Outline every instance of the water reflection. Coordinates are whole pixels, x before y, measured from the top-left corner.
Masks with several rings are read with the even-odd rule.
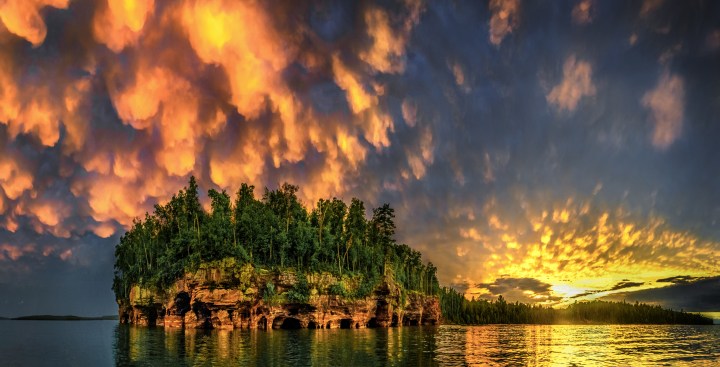
[[[117,366],[174,365],[182,366],[199,365],[228,366],[245,365],[280,366],[332,365],[343,366],[426,366],[437,365],[434,359],[436,328],[428,327],[344,330],[340,329],[247,331],[165,330],[161,328],[150,328],[118,325],[115,331],[114,355]]]
[[[653,366],[662,365],[700,365],[718,363],[720,356],[720,327],[706,326],[675,326],[603,325],[599,326],[539,325],[493,325],[472,327],[454,326],[345,330],[340,329],[248,331],[169,330],[118,325],[115,330],[114,357],[118,366],[170,365],[185,366],[205,365],[222,366],[248,365],[275,366],[295,365],[368,366],[431,366],[440,365],[463,366],[577,366],[610,365]]]

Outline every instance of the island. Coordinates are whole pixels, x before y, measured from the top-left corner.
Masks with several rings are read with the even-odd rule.
[[[339,199],[320,199],[310,212],[302,205],[297,196],[298,186],[283,184],[276,190],[265,189],[261,199],[256,199],[253,185],[242,184],[233,201],[225,191],[209,190],[210,211],[206,213],[200,202],[196,180],[191,176],[188,185],[163,205],[156,205],[153,213],[135,221],[131,229],[123,235],[115,250],[116,259],[113,286],[119,308],[119,321],[123,323],[174,328],[253,329],[304,328],[356,328],[438,324],[441,317],[438,281],[433,263],[423,263],[419,252],[395,241],[394,209],[386,204],[372,210],[372,217],[367,219],[364,203],[354,197],[349,204]]]
[[[297,197],[298,187],[287,183],[274,190],[265,189],[261,198],[256,199],[253,185],[242,184],[233,199],[224,191],[208,190],[209,212],[201,204],[195,178],[191,177],[188,184],[163,205],[155,205],[153,213],[137,219],[116,245],[113,287],[118,305],[120,323],[171,328],[228,329],[313,329],[390,327],[411,325],[464,324],[712,324],[714,320],[697,314],[664,309],[657,305],[596,300],[573,303],[563,309],[507,301],[501,296],[494,300],[469,298],[452,288],[439,286],[434,264],[422,262],[421,253],[395,241],[394,209],[385,204],[372,210],[369,219],[363,202],[354,197],[349,204],[337,198],[319,200],[311,210],[306,209]]]
[[[26,321],[99,321],[118,320],[118,315],[91,316],[61,315],[26,315],[28,316],[23,316],[11,318],[5,320]]]

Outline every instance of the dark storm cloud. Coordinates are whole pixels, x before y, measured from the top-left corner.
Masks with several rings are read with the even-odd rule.
[[[638,282],[624,281],[616,284],[609,289],[612,290],[616,290],[641,286],[642,285],[646,283],[642,282]]]
[[[474,284],[493,297],[502,294],[522,301],[557,300],[551,285],[582,279],[597,279],[642,265],[642,269],[684,268],[689,276],[664,279],[676,284],[719,273],[720,176],[708,165],[720,159],[716,118],[720,113],[720,41],[720,4],[712,1],[664,2],[652,8],[639,1],[477,2],[304,2],[243,4],[226,1],[145,2],[126,14],[113,14],[106,1],[76,0],[61,9],[37,6],[48,33],[41,42],[30,29],[0,29],[0,152],[0,273],[14,300],[32,293],[37,305],[54,305],[61,290],[73,289],[80,274],[92,274],[107,285],[87,288],[109,293],[113,244],[130,221],[179,189],[191,173],[199,177],[202,188],[237,188],[240,182],[272,187],[285,180],[298,184],[308,207],[321,196],[360,197],[369,208],[388,201],[396,209],[399,241],[409,244],[438,266],[441,283],[475,293]],[[622,274],[584,294],[648,285],[654,280]],[[31,282],[51,284],[43,291],[22,291]],[[15,303],[0,307],[0,313],[15,314],[22,308]],[[215,35],[203,21],[220,25]],[[497,15],[507,11],[507,23]]]
[[[488,289],[495,294],[502,294],[514,289],[525,291],[526,290],[538,293],[549,292],[551,285],[532,278],[500,278],[491,283],[481,283],[476,285],[476,287]]]
[[[658,279],[657,282],[662,283],[684,284],[689,284],[703,279],[705,278],[699,277],[701,278],[689,276],[674,276],[672,277]]]
[[[473,287],[484,291],[479,292],[470,292],[470,296],[477,296],[483,299],[493,300],[501,295],[510,302],[520,301],[518,302],[532,303],[550,301],[558,301],[560,297],[553,296],[551,292],[552,285],[532,278],[500,278],[491,283],[483,283],[477,284]]]
[[[717,311],[720,307],[720,277],[715,276],[687,283],[679,283],[664,287],[643,290],[632,292],[614,294],[603,298],[610,300],[625,300],[628,302],[642,302],[659,304],[676,309],[683,309],[687,311]]]
[[[608,289],[604,289],[588,291],[575,295],[574,295],[569,298],[574,299],[581,298],[595,294],[603,292],[609,292],[628,288],[639,287],[645,284],[644,282],[633,282],[626,279],[617,283]]]

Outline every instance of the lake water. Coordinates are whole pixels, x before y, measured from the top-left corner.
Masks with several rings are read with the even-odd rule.
[[[598,365],[621,366],[720,366],[720,326],[641,326],[637,325],[571,326],[558,325],[552,326],[512,325],[415,327],[349,330],[341,329],[320,330],[224,331],[181,330],[169,331],[159,328],[147,328],[119,325],[114,321],[0,321],[0,366],[223,366],[247,365],[270,366],[432,366],[436,365],[459,366],[473,365],[488,366],[588,366]]]

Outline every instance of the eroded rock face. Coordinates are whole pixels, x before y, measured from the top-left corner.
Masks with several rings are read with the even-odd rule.
[[[120,322],[148,326],[162,326],[170,328],[262,329],[387,327],[409,325],[434,325],[440,322],[439,298],[411,292],[404,298],[392,281],[385,281],[365,298],[355,299],[327,294],[327,286],[336,280],[329,274],[316,274],[308,276],[312,288],[309,300],[303,303],[291,303],[281,296],[294,287],[298,280],[293,272],[276,275],[243,272],[239,283],[236,276],[217,269],[203,269],[193,274],[188,274],[162,293],[149,291],[136,286],[130,292],[129,300],[118,300]],[[275,296],[268,298],[267,289],[270,284],[274,289]]]

